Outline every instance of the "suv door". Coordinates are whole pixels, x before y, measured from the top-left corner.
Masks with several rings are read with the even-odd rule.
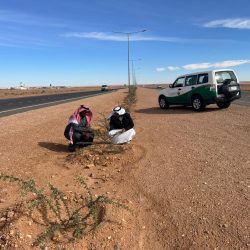
[[[196,75],[189,75],[191,76],[186,76],[185,81],[185,89],[183,91],[183,102],[186,104],[190,104],[191,102],[191,98],[192,94],[194,91],[197,85],[197,80],[198,76]]]
[[[181,98],[182,92],[184,87],[185,77],[179,77],[181,78],[177,78],[175,82],[172,85],[171,89],[169,89],[169,95],[168,99],[170,103],[177,104],[182,104],[182,96]]]

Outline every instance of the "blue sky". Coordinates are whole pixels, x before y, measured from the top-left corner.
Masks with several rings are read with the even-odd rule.
[[[224,68],[233,68],[238,75],[240,80],[250,80],[250,16],[249,12],[250,6],[249,0],[212,0],[208,1],[194,0],[185,1],[171,0],[129,0],[125,1],[113,0],[45,0],[41,1],[33,0],[0,0],[0,87],[18,86],[21,81],[29,86],[62,85],[72,85],[77,86],[86,85],[119,84],[127,83],[127,35],[114,32],[134,32],[146,29],[146,32],[130,35],[130,56],[132,60],[142,59],[134,62],[137,81],[144,84],[172,82],[178,75],[205,69]]]

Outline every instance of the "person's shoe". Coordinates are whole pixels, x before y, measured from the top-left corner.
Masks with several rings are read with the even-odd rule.
[[[75,152],[75,147],[76,149],[75,145],[70,143],[68,147],[69,152]]]

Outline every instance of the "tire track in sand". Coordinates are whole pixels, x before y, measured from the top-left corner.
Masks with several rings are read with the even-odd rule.
[[[127,176],[129,172],[129,177],[130,183],[132,180],[132,185],[130,184],[129,186],[133,187],[133,193],[136,193],[139,197],[140,208],[139,214],[142,214],[141,222],[139,222],[140,226],[144,230],[140,230],[139,235],[138,243],[139,249],[145,249],[145,247],[148,243],[148,235],[152,235],[152,233],[156,233],[161,239],[165,239],[158,247],[169,247],[170,245],[174,247],[179,245],[178,243],[178,239],[172,240],[170,234],[167,240],[164,232],[171,232],[171,235],[174,231],[177,236],[178,227],[173,218],[171,208],[170,200],[167,199],[168,202],[164,204],[156,200],[153,194],[148,193],[145,189],[136,178],[135,174],[132,170],[138,172],[140,167],[138,165],[146,156],[148,152],[147,148],[139,144],[135,143],[132,148],[134,155],[134,159],[129,161],[130,165],[129,168],[125,166],[124,172]],[[162,218],[163,222],[162,225],[148,226],[152,229],[147,230],[144,225],[144,222],[150,218],[151,223],[155,223],[159,217]],[[136,130],[137,133],[142,133],[146,130],[139,126]],[[156,232],[150,232],[154,228],[156,228]],[[150,212],[145,212],[146,211],[152,211]],[[142,162],[142,166],[144,165]]]

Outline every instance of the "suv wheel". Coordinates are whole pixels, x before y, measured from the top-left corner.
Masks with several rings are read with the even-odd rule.
[[[218,102],[217,105],[220,109],[225,109],[229,107],[231,103],[229,102]]]
[[[166,109],[170,106],[169,105],[165,97],[163,96],[162,95],[159,99],[159,105],[161,109]]]
[[[192,99],[192,106],[194,111],[201,111],[205,109],[205,104],[201,97],[199,96],[194,96]]]

